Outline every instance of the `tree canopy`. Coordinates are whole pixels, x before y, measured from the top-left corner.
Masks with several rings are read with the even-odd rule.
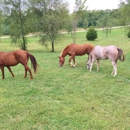
[[[73,41],[75,44],[75,37],[76,29],[77,27],[84,28],[88,28],[92,26],[97,27],[110,28],[113,26],[125,26],[130,24],[130,1],[128,0],[121,2],[118,9],[106,10],[87,10],[87,8],[85,5],[86,0],[75,0],[75,7],[73,11],[74,12],[70,14],[68,8],[68,4],[66,1],[58,0],[0,0],[0,35],[6,34],[10,35],[13,43],[17,43],[21,49],[26,50],[27,48],[27,39],[26,35],[29,33],[35,33],[35,32],[40,35],[40,39],[39,40],[42,45],[46,45],[51,44],[52,46],[52,50],[50,51],[54,52],[54,44],[55,44],[63,29],[69,32],[74,32],[73,35]]]

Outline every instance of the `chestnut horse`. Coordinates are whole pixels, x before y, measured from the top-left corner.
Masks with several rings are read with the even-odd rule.
[[[28,71],[30,75],[30,79],[33,79],[32,73],[30,69],[27,64],[28,63],[28,59],[30,58],[34,71],[34,73],[36,73],[37,67],[38,65],[36,60],[34,56],[28,52],[27,51],[19,50],[15,50],[17,51],[8,52],[10,53],[4,52],[0,52],[0,68],[2,72],[2,79],[6,78],[5,77],[4,72],[4,67],[7,67],[10,72],[12,75],[13,78],[14,76],[14,75],[10,67],[10,66],[14,66],[18,64],[19,63],[20,63],[24,66],[25,70],[25,73],[24,78],[28,77],[27,76],[27,71]]]
[[[69,45],[64,48],[59,57],[59,63],[61,67],[63,65],[65,61],[65,58],[68,54],[70,56],[69,60],[69,64],[72,66],[75,66],[76,64],[75,60],[75,56],[81,56],[86,54],[90,55],[89,54],[94,47],[93,45],[89,44],[77,44],[73,43]],[[73,59],[74,64],[70,61]]]
[[[87,66],[90,71],[92,70],[92,67],[95,61],[97,60],[97,70],[99,70],[99,61],[100,59],[104,60],[106,59],[110,59],[111,62],[113,67],[113,70],[111,74],[112,75],[114,76],[117,75],[117,60],[119,59],[120,61],[124,61],[125,59],[123,52],[123,51],[122,49],[117,47],[113,45],[108,46],[104,47],[98,45],[94,47],[94,48],[89,55],[89,58],[87,62]]]

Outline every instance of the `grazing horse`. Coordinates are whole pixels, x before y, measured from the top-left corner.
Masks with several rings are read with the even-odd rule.
[[[34,56],[28,52],[23,50],[15,50],[17,51],[8,52],[10,53],[4,52],[0,52],[0,68],[2,72],[2,79],[6,78],[5,77],[4,72],[4,67],[7,67],[10,72],[12,75],[13,78],[14,76],[14,75],[10,67],[11,66],[15,66],[19,63],[20,63],[24,66],[25,70],[25,73],[24,78],[28,77],[27,76],[27,71],[28,71],[30,75],[30,79],[33,79],[33,77],[30,69],[27,64],[28,63],[28,59],[30,58],[34,71],[34,73],[36,73],[37,67],[38,65],[36,60]]]
[[[69,64],[72,66],[75,66],[76,64],[75,60],[75,56],[81,56],[86,54],[90,55],[89,54],[94,47],[93,45],[89,44],[77,44],[73,43],[69,45],[64,48],[59,57],[59,63],[61,67],[63,65],[65,61],[65,58],[68,54],[70,56],[69,60]],[[73,59],[74,64],[70,61]]]
[[[96,46],[95,46],[89,55],[89,58],[87,62],[87,66],[90,71],[92,70],[92,67],[95,61],[97,60],[97,70],[99,70],[99,61],[100,59],[104,60],[106,59],[110,59],[111,62],[113,67],[113,70],[111,74],[112,75],[114,76],[117,75],[117,60],[119,59],[120,61],[124,61],[125,59],[123,52],[123,51],[122,49],[117,47],[113,45],[108,46],[104,47],[98,45]]]

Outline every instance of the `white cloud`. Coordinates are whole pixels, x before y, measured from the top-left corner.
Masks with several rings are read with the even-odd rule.
[[[120,0],[88,0],[86,1],[86,5],[88,8],[86,9],[91,10],[98,10],[103,9],[101,10],[110,9],[117,9],[120,2]],[[68,0],[68,2],[70,6],[69,5],[70,12],[72,12],[74,8],[75,0]]]
[[[109,9],[117,9],[118,8],[119,0],[87,0],[86,5],[87,5],[89,10],[93,10],[96,9],[94,10],[104,9],[102,10]]]

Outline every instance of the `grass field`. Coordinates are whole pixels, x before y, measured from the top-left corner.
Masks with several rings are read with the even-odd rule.
[[[118,72],[116,77],[111,76],[112,66],[110,60],[100,61],[100,69],[97,73],[96,68],[96,63],[93,67],[92,73],[86,69],[86,65],[87,55],[76,57],[77,67],[72,67],[68,64],[68,60],[69,56],[66,57],[66,61],[63,67],[59,67],[58,61],[58,57],[64,47],[71,43],[72,43],[72,39],[69,35],[65,35],[60,41],[55,44],[55,53],[50,52],[51,50],[51,45],[47,49],[39,44],[37,37],[30,37],[28,40],[28,51],[36,57],[39,67],[36,75],[33,75],[35,79],[30,80],[29,76],[24,80],[24,69],[22,65],[18,65],[11,68],[15,76],[13,79],[8,71],[5,67],[5,79],[0,81],[0,130],[130,130],[130,40],[126,38],[122,29],[114,29],[106,38],[105,34],[98,30],[98,38],[94,41],[89,43],[96,45],[109,45],[113,44],[118,46],[123,49],[126,58],[124,62],[118,61]],[[0,46],[0,51],[11,51],[19,48],[15,46],[10,45],[10,40],[5,38],[6,39],[1,39]],[[76,34],[76,43],[87,43],[85,36],[85,32],[80,32]],[[31,66],[29,60],[29,66]]]

